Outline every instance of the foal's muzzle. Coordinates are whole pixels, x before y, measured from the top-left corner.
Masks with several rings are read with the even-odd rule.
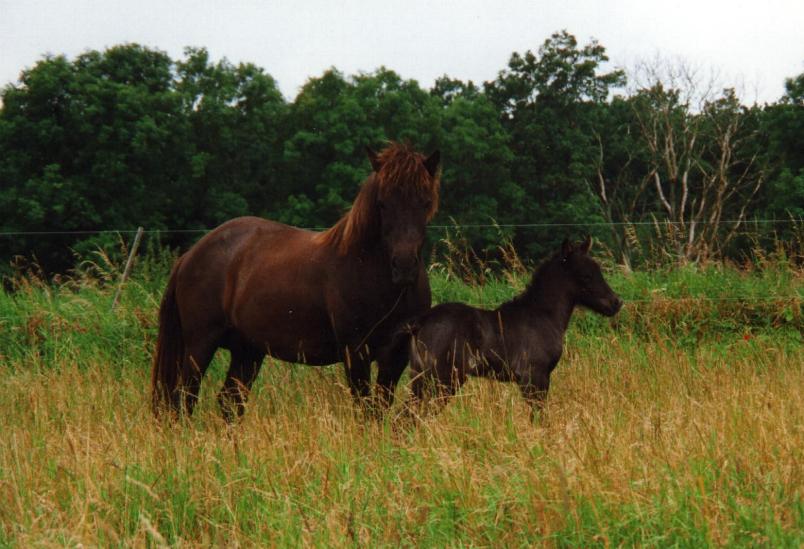
[[[622,307],[624,303],[622,299],[621,300],[618,296],[614,296],[608,299],[608,308],[607,315],[612,316],[616,315]]]

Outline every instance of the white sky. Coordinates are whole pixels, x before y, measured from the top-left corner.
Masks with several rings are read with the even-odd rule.
[[[485,1],[481,0],[325,1],[97,0],[0,0],[0,86],[16,81],[22,69],[31,66],[46,53],[74,56],[88,49],[99,49],[125,42],[135,42],[167,52],[176,60],[186,46],[204,46],[215,59],[253,62],[275,77],[286,97],[292,99],[306,79],[334,66],[349,75],[384,65],[428,88],[440,74],[477,82],[493,79],[514,51],[536,50],[552,32],[566,28],[584,45],[593,36],[605,46],[614,66],[631,66],[635,60],[659,54],[717,70],[726,84],[745,84],[744,101],[774,101],[782,95],[784,79],[804,71],[804,0],[615,0],[541,0]]]

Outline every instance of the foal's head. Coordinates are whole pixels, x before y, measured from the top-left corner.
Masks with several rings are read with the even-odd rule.
[[[612,316],[616,314],[622,306],[623,302],[611,288],[603,277],[600,267],[588,254],[592,244],[591,237],[587,237],[584,241],[576,245],[572,244],[569,240],[565,240],[558,255],[563,271],[566,276],[566,283],[571,285],[577,303],[603,315]]]
[[[406,145],[393,143],[378,154],[367,148],[374,174],[376,189],[376,208],[379,214],[380,237],[391,267],[392,283],[400,285],[412,284],[418,277],[421,251],[425,237],[426,225],[437,211],[439,183],[438,170],[440,154],[437,150],[427,158]]]

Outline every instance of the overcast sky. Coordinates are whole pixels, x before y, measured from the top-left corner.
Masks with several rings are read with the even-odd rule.
[[[275,77],[286,97],[292,99],[306,79],[334,66],[349,75],[384,65],[428,88],[440,74],[478,82],[493,79],[514,51],[536,50],[551,33],[565,28],[584,44],[593,36],[606,47],[614,66],[628,67],[638,60],[659,54],[718,70],[725,83],[745,82],[744,100],[774,101],[782,95],[784,79],[804,71],[804,0],[680,0],[670,1],[636,0],[492,1],[470,0],[325,1],[97,0],[0,0],[0,86],[16,81],[22,69],[31,66],[46,53],[65,54],[71,58],[88,49],[100,49],[124,42],[135,42],[165,51],[175,59],[181,56],[184,46],[204,46],[215,59],[253,62]]]

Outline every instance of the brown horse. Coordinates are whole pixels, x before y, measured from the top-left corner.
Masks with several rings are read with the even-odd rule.
[[[622,301],[607,284],[597,263],[588,254],[592,240],[588,238],[576,246],[565,240],[561,249],[536,271],[529,286],[521,295],[493,310],[483,310],[459,303],[444,303],[429,310],[410,322],[395,338],[409,341],[412,383],[412,409],[418,408],[426,401],[432,400],[431,410],[441,408],[465,381],[468,375],[517,382],[523,395],[536,411],[540,409],[549,389],[550,377],[562,354],[564,335],[575,307],[579,304],[605,316],[614,316],[622,306]]]
[[[161,304],[158,335],[152,375],[153,406],[156,414],[167,405],[171,411],[191,414],[198,397],[201,381],[216,350],[222,347],[231,351],[231,363],[218,399],[227,420],[243,413],[245,402],[266,353],[283,361],[322,365],[343,361],[351,391],[357,400],[370,396],[370,363],[378,360],[378,395],[381,405],[390,405],[396,384],[407,362],[407,350],[388,347],[395,327],[411,316],[427,310],[431,304],[430,287],[421,257],[427,223],[437,211],[439,151],[426,158],[406,145],[392,143],[378,154],[367,149],[373,171],[362,186],[350,211],[331,228],[322,232],[314,232],[255,217],[233,218],[206,235],[175,263]]]

